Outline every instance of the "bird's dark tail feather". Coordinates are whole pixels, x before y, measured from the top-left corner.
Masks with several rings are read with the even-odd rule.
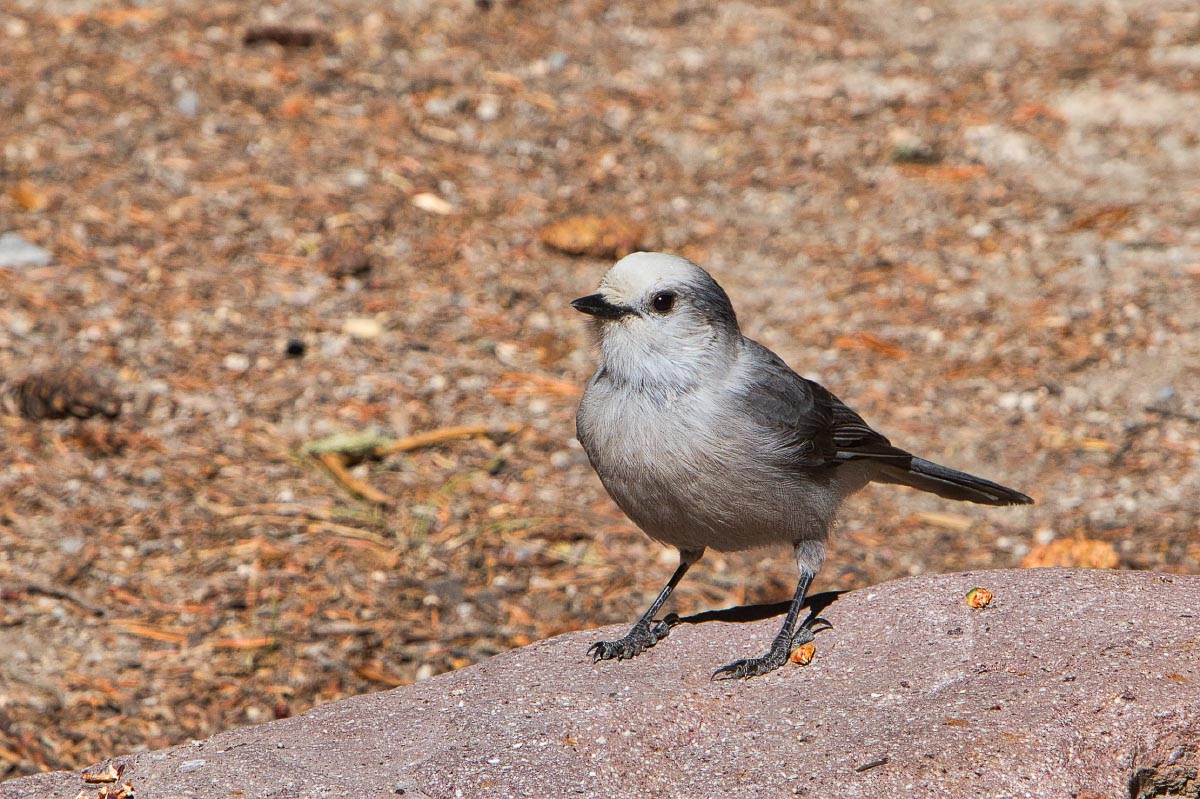
[[[1032,504],[1033,500],[1024,494],[991,481],[919,458],[913,457],[908,469],[881,461],[882,467],[874,478],[878,481],[903,485],[935,494],[944,498],[990,505],[1007,505]]]

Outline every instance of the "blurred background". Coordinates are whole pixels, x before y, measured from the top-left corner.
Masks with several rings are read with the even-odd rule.
[[[634,619],[670,575],[675,555],[644,538],[606,497],[574,438],[574,407],[595,360],[586,324],[566,303],[591,291],[614,259],[636,248],[672,251],[704,264],[730,292],[746,332],[834,391],[900,446],[1033,494],[1033,508],[984,509],[883,486],[850,501],[815,590],[848,589],[924,572],[1058,565],[1200,573],[1197,529],[1200,435],[1200,14],[1194,2],[618,2],[555,0],[115,3],[79,0],[8,0],[0,9],[0,479],[0,777],[81,764],[301,712],[318,703],[417,681],[553,634]],[[789,598],[796,574],[783,550],[706,556],[672,600],[681,612]],[[321,453],[330,434],[374,432],[400,444]],[[520,426],[501,435],[449,429],[463,425]]]

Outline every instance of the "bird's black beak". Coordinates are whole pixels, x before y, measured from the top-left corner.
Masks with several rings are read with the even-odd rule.
[[[607,301],[602,294],[596,293],[572,301],[571,306],[579,312],[599,318],[613,320],[619,319],[632,312],[630,308],[613,304]]]

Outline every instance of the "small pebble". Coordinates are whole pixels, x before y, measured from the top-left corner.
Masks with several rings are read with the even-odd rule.
[[[0,268],[9,267],[42,266],[50,263],[53,255],[47,250],[29,242],[16,233],[5,233],[0,236]]]
[[[352,188],[364,188],[370,184],[370,175],[365,171],[361,169],[351,169],[344,173],[343,179],[346,185]]]
[[[62,540],[59,545],[62,552],[67,555],[74,555],[82,551],[86,543],[83,538],[71,536]]]
[[[432,116],[442,117],[451,114],[455,109],[458,102],[457,98],[434,96],[425,101],[424,108],[425,112]]]
[[[194,90],[184,90],[178,94],[175,104],[176,110],[185,117],[193,118],[198,115],[199,107],[199,96]]]
[[[379,337],[383,332],[383,327],[378,320],[368,317],[347,318],[343,323],[343,332],[357,339],[371,339]]]
[[[287,342],[285,348],[285,353],[288,357],[295,358],[299,358],[305,355],[306,351],[306,345],[300,338],[290,338]]]
[[[499,117],[501,108],[499,99],[494,96],[488,95],[481,99],[476,109],[476,115],[478,119],[485,122],[489,122],[493,121]]]
[[[993,228],[989,223],[981,221],[971,226],[967,232],[970,237],[977,240],[986,238],[993,233]]]
[[[891,131],[889,135],[891,142],[891,159],[897,163],[932,163],[939,160],[934,148],[913,132],[902,128],[898,128]]]

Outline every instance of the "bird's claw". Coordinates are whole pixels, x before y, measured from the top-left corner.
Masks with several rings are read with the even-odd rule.
[[[622,638],[615,641],[598,641],[590,646],[586,653],[592,658],[593,663],[613,659],[621,660],[634,658],[669,635],[671,627],[678,622],[678,617],[672,614],[665,619],[651,624],[646,621],[640,621]]]
[[[712,674],[711,679],[715,681],[743,679],[747,679],[765,674],[775,670],[782,666],[786,661],[789,653],[781,649],[773,649],[761,657],[737,660],[718,669]]]
[[[780,668],[788,659],[792,651],[797,647],[815,639],[812,631],[806,626],[802,626],[789,638],[776,638],[770,650],[762,656],[755,658],[741,659],[728,664],[714,671],[710,679],[715,681],[745,679],[763,675]]]

